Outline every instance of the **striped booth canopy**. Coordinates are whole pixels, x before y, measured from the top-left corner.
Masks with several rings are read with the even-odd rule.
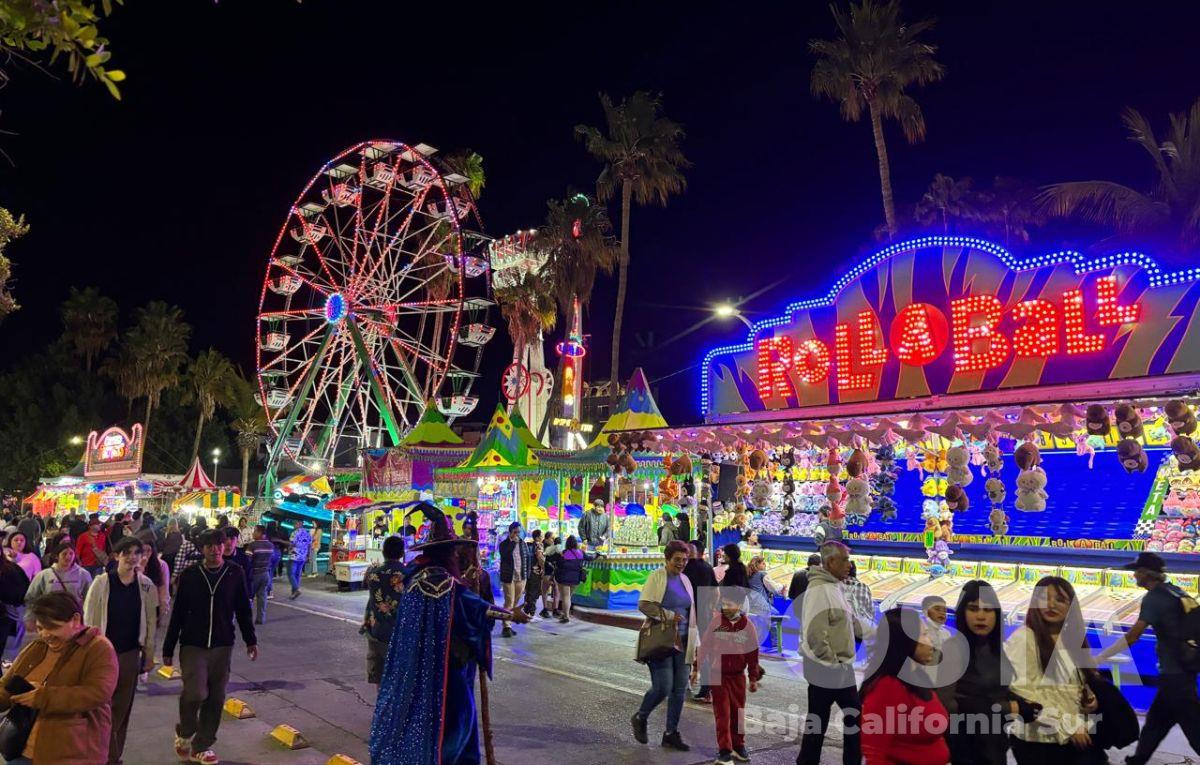
[[[177,510],[188,507],[208,509],[218,509],[233,510],[242,507],[245,503],[239,492],[235,491],[196,491],[187,493],[181,496],[172,503],[172,509]]]

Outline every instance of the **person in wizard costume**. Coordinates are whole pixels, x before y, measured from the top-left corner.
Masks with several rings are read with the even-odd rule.
[[[442,512],[432,504],[423,502],[416,507],[430,521],[428,538],[410,548],[419,554],[403,571],[404,592],[400,600],[379,689],[369,743],[372,765],[476,765],[481,762],[480,736],[475,699],[475,677],[479,670],[491,675],[491,630],[495,619],[525,621],[529,620],[522,610],[512,613],[488,603],[462,578],[461,560],[478,560],[477,542],[457,537]]]

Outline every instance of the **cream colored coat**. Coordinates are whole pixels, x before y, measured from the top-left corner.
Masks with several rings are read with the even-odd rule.
[[[664,620],[674,618],[674,613],[661,607],[665,594],[668,574],[664,565],[650,573],[643,587],[638,601],[639,609],[646,615],[648,620],[656,620],[655,612],[661,613]],[[693,664],[700,640],[694,606],[688,622],[688,645],[685,659],[688,665]],[[690,582],[686,576],[680,575],[681,581],[690,599],[695,603],[695,596]]]

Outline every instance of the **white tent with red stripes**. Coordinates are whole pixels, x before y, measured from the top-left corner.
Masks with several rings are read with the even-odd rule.
[[[177,485],[179,489],[189,492],[214,490],[218,487],[213,480],[206,474],[201,464],[201,459],[197,456],[194,460],[190,468]]]

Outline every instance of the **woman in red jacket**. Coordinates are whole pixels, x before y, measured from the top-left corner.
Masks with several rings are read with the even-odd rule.
[[[878,666],[864,682],[862,690],[861,743],[866,765],[947,765],[950,758],[945,736],[949,726],[946,710],[933,691],[922,682],[923,666],[933,663],[934,649],[931,641],[923,634],[919,617],[915,612],[894,608],[885,613],[886,632],[882,631],[875,643],[886,651],[881,661],[875,656],[871,661]]]

